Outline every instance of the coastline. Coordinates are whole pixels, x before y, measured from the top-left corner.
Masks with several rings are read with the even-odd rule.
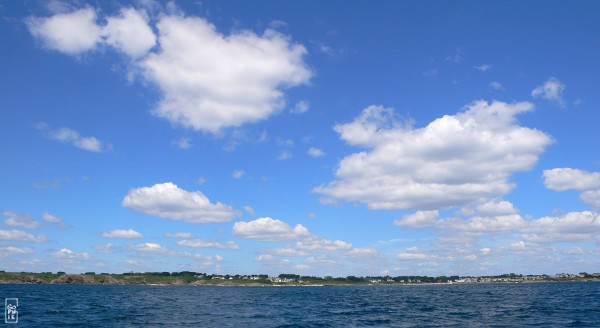
[[[572,275],[553,277],[544,275],[538,276],[522,276],[504,277],[505,275],[493,277],[458,277],[444,281],[431,281],[416,279],[403,281],[396,278],[378,279],[371,279],[360,277],[334,278],[330,277],[322,278],[314,277],[290,278],[268,277],[264,275],[259,279],[255,279],[254,276],[215,276],[198,275],[194,273],[182,274],[175,273],[167,275],[159,275],[155,273],[101,274],[90,273],[78,274],[69,274],[61,272],[55,273],[46,272],[42,273],[22,272],[0,272],[0,284],[67,284],[90,285],[134,285],[157,286],[180,286],[259,287],[314,287],[337,286],[399,286],[432,285],[471,284],[511,284],[549,282],[600,282],[600,277],[593,275],[582,276]]]

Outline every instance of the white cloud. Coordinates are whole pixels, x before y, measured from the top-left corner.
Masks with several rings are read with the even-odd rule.
[[[492,68],[492,66],[487,64],[483,64],[479,66],[474,66],[474,68],[480,71],[485,72],[490,69]]]
[[[377,249],[373,248],[352,248],[349,253],[350,256],[355,257],[377,257],[378,253]]]
[[[151,187],[144,187],[131,189],[124,199],[122,205],[144,213],[148,215],[177,220],[182,220],[191,223],[201,223],[222,222],[229,221],[236,217],[238,217],[241,213],[230,206],[219,202],[212,204],[208,198],[199,191],[191,192],[178,188],[175,184],[168,182],[166,183],[156,184]]]
[[[308,240],[296,242],[296,249],[302,252],[312,253],[315,252],[328,252],[351,251],[352,249],[352,244],[344,241],[338,240],[333,241],[331,240],[320,238],[313,238]]]
[[[69,13],[61,13],[48,18],[29,17],[26,21],[29,30],[32,35],[42,41],[46,47],[71,55],[76,55],[94,49],[101,40],[101,29],[96,23],[97,18],[95,10],[91,8],[85,8]]]
[[[292,158],[293,155],[292,154],[290,151],[285,150],[280,153],[280,155],[275,159],[282,161],[282,160],[286,160]]]
[[[256,262],[257,261],[262,262],[268,262],[275,261],[276,259],[273,255],[267,254],[261,254],[255,257]]]
[[[290,147],[288,148],[294,147],[295,144],[293,140],[289,139],[287,139],[277,138],[276,140],[278,145],[284,147]]]
[[[294,108],[290,110],[290,113],[296,114],[300,114],[304,113],[308,111],[310,107],[310,103],[307,101],[301,101],[297,102]]]
[[[45,189],[50,188],[57,189],[61,184],[66,183],[70,183],[72,179],[68,178],[56,178],[58,179],[49,180],[45,180],[39,183],[32,184],[35,189]]]
[[[431,257],[416,247],[409,247],[411,248],[407,248],[405,252],[398,253],[397,256],[400,260],[407,261],[423,260],[427,260]]]
[[[11,246],[7,246],[3,247],[0,247],[0,257],[6,257],[14,255],[19,255],[30,254],[34,253],[34,250],[30,248],[22,248]]]
[[[248,222],[236,222],[233,227],[232,233],[235,235],[243,238],[252,239],[263,241],[272,241],[291,240],[309,236],[310,234],[306,228],[300,224],[298,224],[293,228],[286,223],[285,222],[267,217]]]
[[[0,240],[11,240],[15,241],[34,242],[44,242],[48,240],[43,234],[33,235],[20,230],[12,229],[14,230],[0,230]]]
[[[44,221],[55,223],[62,223],[62,219],[55,216],[45,211],[43,217]]]
[[[56,14],[50,17],[31,17],[26,20],[30,33],[48,47],[70,55],[77,55],[94,49],[100,45],[109,45],[131,57],[130,71],[139,74],[149,82],[158,86],[164,96],[152,112],[158,116],[185,127],[215,133],[226,127],[233,127],[265,119],[285,107],[284,89],[308,83],[312,73],[302,60],[307,50],[303,45],[295,43],[288,37],[272,29],[267,29],[261,36],[249,30],[236,31],[224,36],[207,20],[197,17],[186,17],[176,11],[157,14],[158,20],[155,26],[149,26],[146,11],[123,7],[117,15],[98,18],[94,9],[88,7],[73,12]],[[299,106],[298,110],[307,109],[307,104]],[[107,22],[102,26],[97,23],[103,20]],[[153,27],[158,31],[158,36],[154,34]],[[93,140],[81,140],[89,143]]]
[[[78,148],[93,152],[109,151],[112,147],[110,144],[106,144],[94,137],[84,137],[80,135],[80,133],[72,129],[68,128],[51,129],[46,123],[41,122],[36,125],[38,130],[42,131],[45,136],[51,139],[71,144]]]
[[[138,11],[132,8],[123,8],[118,16],[107,17],[107,25],[102,29],[102,34],[105,38],[106,43],[122,51],[132,58],[137,58],[145,55],[156,43],[156,37],[152,29],[148,24],[148,19],[144,11]]]
[[[320,157],[325,156],[325,152],[321,149],[312,147],[310,147],[308,151],[308,154],[313,157]]]
[[[32,35],[41,40],[46,47],[71,55],[77,55],[94,49],[98,46],[106,44],[126,54],[133,59],[145,56],[156,43],[156,37],[148,23],[148,18],[145,11],[139,11],[132,8],[122,8],[118,15],[105,17],[106,25],[100,26],[97,22],[98,18],[95,10],[88,7],[76,11],[59,13],[49,17],[30,17],[25,21]]]
[[[247,205],[248,206],[244,206],[244,210],[249,214],[253,216],[257,214],[256,213],[255,210],[251,207]]]
[[[582,170],[569,168],[557,168],[549,170],[544,170],[543,174],[545,186],[552,190],[559,191],[574,190],[583,191],[580,195],[580,200],[594,208],[600,209],[600,172],[590,172]]]
[[[336,54],[335,50],[329,46],[325,44],[320,44],[319,47],[320,51],[332,57],[334,57]]]
[[[226,244],[222,244],[218,242],[206,240],[196,239],[185,239],[177,241],[178,245],[196,248],[208,248],[229,249],[238,250],[240,246],[231,241],[227,242]]]
[[[393,109],[376,106],[369,106],[352,122],[333,127],[348,144],[368,149],[350,155],[341,160],[335,173],[337,180],[317,187],[312,191],[328,196],[325,200],[338,199],[363,202],[373,209],[402,209],[435,210],[460,206],[503,196],[515,187],[508,179],[513,173],[528,170],[534,165],[546,146],[551,143],[551,138],[543,132],[518,125],[515,115],[533,110],[533,105],[527,102],[513,103],[477,101],[467,106],[465,111],[437,119],[422,128],[415,128],[402,124],[395,119]]]
[[[556,169],[546,170],[543,171],[544,183],[547,188],[557,191],[576,190],[582,191],[596,189],[600,188],[600,172],[590,172],[582,170],[569,168],[554,168]]]
[[[157,24],[160,48],[158,52],[150,54],[138,64],[147,80],[156,83],[164,95],[154,112],[158,116],[183,126],[214,133],[225,127],[236,126],[265,119],[286,105],[281,87],[291,87],[307,83],[312,74],[302,61],[306,51],[303,45],[293,43],[288,38],[273,30],[267,29],[261,37],[248,30],[235,32],[227,36],[220,34],[213,25],[204,19],[195,17],[163,16]]]
[[[22,227],[26,229],[38,229],[43,225],[38,221],[26,214],[21,214],[9,211],[5,211],[0,214],[8,217],[4,222],[6,225],[14,227]]]
[[[96,245],[95,244],[94,249],[98,250],[103,251],[104,254],[110,254],[112,251],[114,247],[114,245],[110,243],[108,243],[104,245]]]
[[[569,242],[573,241],[590,240],[600,232],[600,215],[596,212],[584,211],[582,212],[571,212],[561,216],[553,217],[545,217],[532,221],[526,229],[523,229],[523,238],[529,242],[544,243]]]
[[[307,256],[314,253],[324,253],[343,252],[353,256],[366,256],[367,253],[376,256],[376,250],[372,249],[363,249],[353,248],[351,243],[339,240],[334,241],[316,236],[317,235],[309,235],[311,236],[295,243],[294,247],[289,246],[289,245],[282,248],[273,249],[272,253],[282,256]]]
[[[58,217],[52,215],[46,212],[44,212],[43,215],[43,220],[54,224],[61,228],[67,228],[71,227],[70,225],[63,223],[62,219]]]
[[[520,215],[516,214],[510,215],[502,215],[487,217],[483,217],[479,216],[470,218],[465,220],[455,218],[443,219],[436,222],[436,227],[441,230],[448,231],[448,230],[461,232],[471,234],[483,234],[503,232],[513,232],[518,231],[526,226],[526,223]]]
[[[156,254],[165,253],[169,250],[168,249],[156,243],[152,243],[148,242],[148,243],[139,244],[128,247],[131,249],[142,253],[154,253]]]
[[[420,228],[433,225],[432,224],[436,221],[434,220],[440,216],[437,210],[433,210],[431,211],[418,211],[413,214],[405,215],[400,219],[394,221],[394,225],[403,226],[407,226],[413,228]]]
[[[234,170],[232,176],[236,179],[240,179],[245,175],[245,171],[243,170]]]
[[[563,250],[562,252],[563,254],[572,255],[582,255],[586,253],[581,247],[571,247],[573,248],[568,248]]]
[[[101,237],[106,238],[121,238],[128,239],[139,238],[143,238],[142,234],[132,229],[125,230],[118,229],[108,232],[103,232],[101,233]]]
[[[477,206],[477,213],[482,216],[497,216],[514,214],[518,213],[518,211],[513,204],[504,200],[500,200],[494,199],[482,204]]]
[[[181,149],[188,149],[192,147],[192,144],[190,143],[190,139],[185,137],[183,137],[172,141],[171,144]]]
[[[175,233],[165,233],[165,236],[170,238],[174,238],[191,239],[196,237],[191,233],[187,232],[186,232],[179,232]]]
[[[490,88],[491,88],[495,90],[505,90],[503,86],[498,82],[497,81],[493,81],[489,83]]]
[[[580,196],[580,200],[594,208],[600,209],[600,190],[589,190],[591,191],[586,191],[581,194]]]
[[[451,62],[456,63],[460,62],[462,58],[462,52],[460,48],[458,48],[457,47],[456,52],[454,55],[450,55],[446,57],[446,60]]]
[[[533,98],[539,98],[551,101],[556,103],[563,108],[565,106],[565,102],[562,95],[566,87],[562,82],[553,77],[552,77],[543,84],[538,86],[530,93]]]
[[[78,253],[66,248],[62,248],[61,250],[56,252],[52,254],[52,256],[61,260],[68,261],[75,261],[88,260],[92,259],[90,255],[86,252]]]

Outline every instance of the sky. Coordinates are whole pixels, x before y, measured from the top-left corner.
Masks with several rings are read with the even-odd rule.
[[[191,271],[219,274],[382,275],[470,275],[600,272],[600,154],[597,147],[600,100],[600,4],[595,1],[280,1],[33,1],[0,3],[0,269],[8,271],[122,272]]]

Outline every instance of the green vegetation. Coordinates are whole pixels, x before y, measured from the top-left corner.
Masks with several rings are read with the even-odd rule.
[[[131,272],[120,274],[115,274],[88,272],[80,274],[72,274],[45,272],[38,273],[20,272],[8,272],[0,271],[0,283],[29,283],[92,284],[129,284],[152,285],[215,285],[238,286],[289,285],[391,285],[395,284],[452,283],[511,283],[543,281],[600,281],[600,273],[589,274],[584,272],[577,274],[560,273],[554,276],[540,275],[505,274],[494,276],[465,277],[453,276],[439,276],[435,277],[421,276],[373,276],[359,277],[355,276],[339,277],[326,276],[326,277],[302,276],[295,274],[285,273],[273,278],[263,274],[257,275],[221,275],[201,273],[189,271],[173,272]]]

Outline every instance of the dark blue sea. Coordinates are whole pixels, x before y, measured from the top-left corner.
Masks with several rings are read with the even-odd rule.
[[[589,282],[573,283],[490,284],[456,285],[333,286],[313,287],[230,287],[160,286],[40,285],[0,284],[0,298],[18,298],[18,324],[8,324],[0,320],[0,325],[16,327],[315,327],[523,327],[600,327],[600,283]]]

